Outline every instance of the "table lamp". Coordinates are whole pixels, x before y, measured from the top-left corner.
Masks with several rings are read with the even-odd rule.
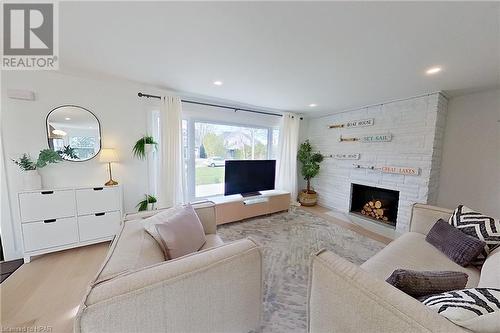
[[[118,182],[112,179],[111,163],[113,162],[117,162],[119,161],[117,153],[115,149],[111,148],[105,148],[101,149],[99,161],[103,163],[108,163],[109,171],[109,176],[110,180],[105,183],[105,186],[111,186],[116,185],[119,183]]]

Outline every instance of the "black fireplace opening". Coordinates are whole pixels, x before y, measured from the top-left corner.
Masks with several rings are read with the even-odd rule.
[[[350,212],[385,224],[394,227],[396,226],[399,198],[399,191],[392,190],[369,186],[358,184],[352,184]]]

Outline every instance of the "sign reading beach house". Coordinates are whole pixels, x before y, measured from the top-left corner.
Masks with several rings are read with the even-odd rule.
[[[390,133],[384,133],[382,134],[374,134],[363,136],[360,139],[361,142],[369,143],[374,142],[388,142],[392,140],[392,134]]]
[[[385,166],[384,166],[380,168],[382,172],[387,173],[397,174],[408,175],[418,175],[420,174],[420,170],[419,168],[405,167]]]
[[[346,123],[330,125],[329,128],[352,128],[361,127],[372,126],[374,123],[374,118],[368,118],[370,119],[365,119],[350,121]]]
[[[352,153],[348,154],[342,153],[337,153],[339,154],[334,154],[331,156],[335,159],[342,160],[357,160],[360,158],[360,154],[358,153]]]

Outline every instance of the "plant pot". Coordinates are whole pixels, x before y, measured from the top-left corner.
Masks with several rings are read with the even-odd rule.
[[[24,190],[37,190],[42,188],[42,182],[41,177],[37,170],[29,170],[24,172],[23,177],[23,186]]]
[[[316,192],[311,190],[311,191],[308,192],[307,190],[303,190],[299,193],[298,200],[302,206],[313,206],[317,204],[317,198],[318,196]]]
[[[146,156],[148,155],[154,150],[155,146],[154,144],[144,144],[144,149]]]

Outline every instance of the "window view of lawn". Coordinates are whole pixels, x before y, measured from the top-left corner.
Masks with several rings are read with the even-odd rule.
[[[194,121],[194,167],[195,198],[201,198],[224,194],[224,184],[225,162],[231,160],[261,160],[275,157],[273,156],[277,146],[279,131],[271,128],[256,127],[221,124],[199,121]]]
[[[217,184],[224,182],[224,177],[225,167],[215,167],[201,166],[196,168],[196,185]]]

